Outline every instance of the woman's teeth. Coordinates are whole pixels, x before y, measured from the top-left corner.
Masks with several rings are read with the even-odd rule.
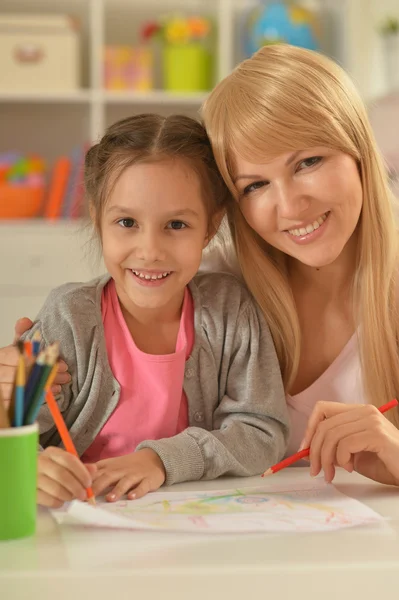
[[[138,271],[132,270],[133,273],[138,277],[142,279],[149,280],[155,280],[164,278],[168,276],[172,272],[165,272],[161,274],[156,275],[156,274],[151,275],[147,273],[142,273]]]
[[[327,213],[329,212],[325,213],[312,223],[306,226],[299,229],[293,229],[287,231],[292,235],[299,237],[312,233],[312,232],[320,227],[326,219],[329,213]]]

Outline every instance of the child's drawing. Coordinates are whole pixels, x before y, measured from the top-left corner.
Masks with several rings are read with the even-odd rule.
[[[69,506],[67,511],[54,513],[57,520],[62,523],[78,522],[91,526],[178,531],[225,532],[329,531],[347,527],[380,522],[382,517],[361,503],[338,492],[335,487],[320,481],[316,481],[309,485],[298,487],[293,491],[269,486],[265,487],[209,492],[157,492],[135,501],[122,501],[114,504],[100,503],[96,508],[76,501]]]

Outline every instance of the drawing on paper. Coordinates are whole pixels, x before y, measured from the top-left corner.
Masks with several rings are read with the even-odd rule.
[[[113,504],[103,503],[94,508],[83,503],[73,501],[66,512],[54,512],[56,518],[60,523],[77,522],[91,526],[180,531],[224,532],[285,531],[329,531],[357,525],[364,525],[381,521],[381,517],[365,505],[342,494],[334,486],[317,481],[310,485],[300,486],[293,490],[271,487],[241,489],[203,493],[195,492],[157,492],[135,501],[121,501]]]

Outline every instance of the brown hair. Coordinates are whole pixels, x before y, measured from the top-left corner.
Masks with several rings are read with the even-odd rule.
[[[101,232],[101,218],[104,207],[110,194],[118,179],[129,166],[140,163],[175,158],[185,160],[196,172],[199,178],[204,201],[208,214],[208,227],[212,229],[214,217],[222,213],[230,194],[218,170],[207,134],[202,124],[191,118],[181,115],[174,115],[166,117],[154,114],[140,114],[120,120],[108,128],[101,140],[88,151],[85,160],[84,181],[86,194],[89,205],[94,214],[95,229]]]

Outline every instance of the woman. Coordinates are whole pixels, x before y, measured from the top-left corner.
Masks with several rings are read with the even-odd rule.
[[[399,329],[397,301],[398,237],[392,210],[393,199],[388,189],[385,169],[375,143],[364,106],[351,81],[335,63],[316,53],[285,45],[272,45],[264,48],[243,63],[214,89],[204,105],[203,115],[220,170],[235,198],[228,209],[228,220],[239,264],[247,284],[264,312],[273,334],[286,388],[292,430],[287,455],[310,444],[311,474],[316,475],[322,468],[328,481],[333,480],[336,464],[384,483],[399,485],[399,411],[392,410],[383,417],[376,408],[399,394],[399,368],[398,351]],[[14,348],[0,350],[0,382],[11,381],[16,359]]]
[[[265,47],[243,63],[213,90],[203,106],[203,116],[220,171],[236,199],[229,208],[228,220],[240,267],[246,282],[264,312],[272,331],[286,387],[292,430],[288,454],[311,444],[311,471],[314,476],[323,468],[327,481],[333,480],[335,465],[359,472],[380,482],[399,485],[399,412],[397,408],[383,417],[376,408],[399,394],[399,366],[398,353],[399,331],[397,278],[398,262],[398,236],[393,214],[393,200],[388,187],[385,169],[375,143],[364,106],[352,83],[340,67],[322,55],[296,47],[280,44]]]

